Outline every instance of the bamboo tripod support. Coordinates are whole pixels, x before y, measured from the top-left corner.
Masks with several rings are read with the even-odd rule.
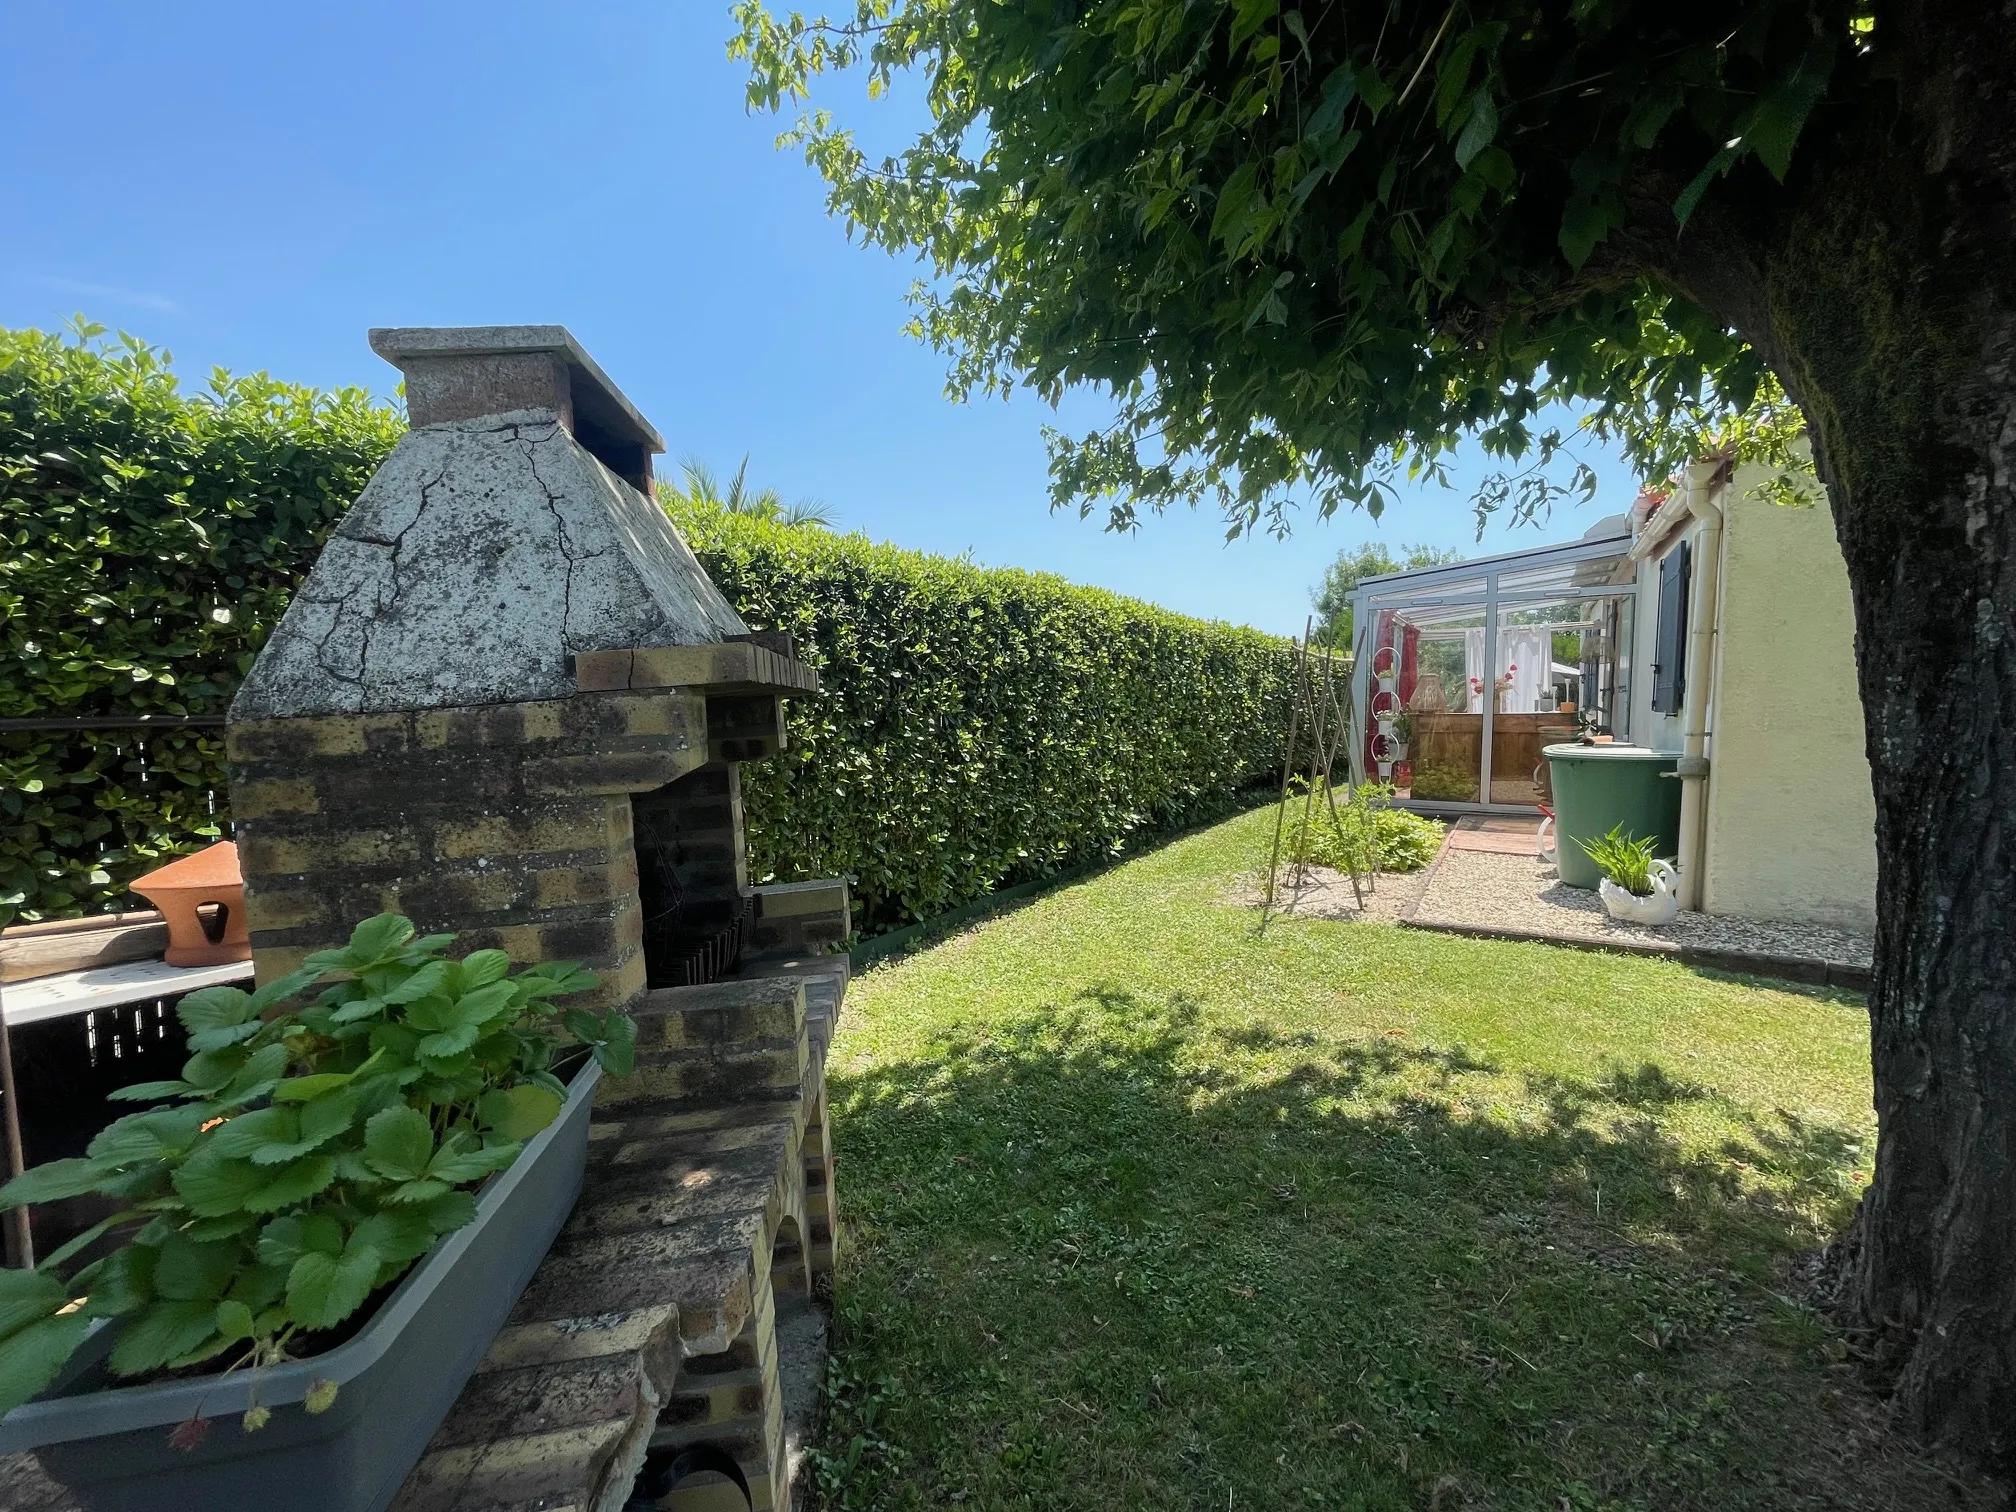
[[[1346,821],[1339,811],[1332,776],[1350,733],[1348,679],[1341,674],[1334,649],[1314,646],[1312,616],[1295,648],[1290,706],[1281,785],[1262,912],[1261,929],[1275,910],[1282,888],[1281,863],[1287,815],[1295,779],[1305,773],[1302,756],[1306,742],[1306,780],[1300,832],[1308,835],[1319,786],[1323,792],[1333,830],[1342,837]],[[1372,855],[1369,832],[1362,831],[1345,849],[1349,876],[1358,907],[1363,910],[1367,890],[1376,890],[1376,868],[1364,864]],[[1307,872],[1303,860],[1291,860],[1290,881],[1298,890]],[[1347,776],[1347,810],[1361,826],[1370,820],[1356,805],[1348,805],[1351,790]]]

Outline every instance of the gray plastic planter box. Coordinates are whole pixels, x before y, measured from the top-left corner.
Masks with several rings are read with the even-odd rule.
[[[558,1119],[530,1142],[518,1160],[481,1189],[474,1222],[447,1236],[404,1278],[355,1337],[327,1353],[266,1370],[162,1384],[98,1389],[110,1328],[84,1347],[61,1394],[24,1404],[0,1420],[0,1453],[33,1450],[47,1473],[95,1512],[380,1512],[390,1503],[523,1291],[580,1193],[598,1067],[592,1062],[575,1075]],[[208,1436],[192,1451],[178,1452],[167,1441],[174,1425],[199,1415],[212,1420]],[[330,1410],[311,1417],[298,1404],[317,1379],[336,1382],[340,1391]],[[247,1434],[238,1418],[254,1398],[273,1410],[266,1428]]]

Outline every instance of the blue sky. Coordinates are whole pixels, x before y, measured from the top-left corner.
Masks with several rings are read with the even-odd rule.
[[[0,74],[10,152],[0,156],[0,189],[14,213],[0,252],[0,325],[56,327],[74,311],[170,348],[187,385],[218,365],[312,383],[389,389],[396,377],[365,346],[373,324],[566,323],[666,435],[673,456],[695,452],[724,471],[749,452],[754,480],[827,502],[843,527],[912,547],[1063,574],[1190,612],[1284,632],[1300,630],[1311,585],[1337,550],[1369,538],[1500,551],[1577,535],[1636,491],[1626,466],[1597,447],[1584,450],[1604,484],[1596,504],[1475,544],[1466,488],[1488,469],[1466,455],[1455,490],[1417,489],[1379,523],[1357,516],[1305,522],[1285,544],[1256,536],[1227,545],[1216,516],[1174,512],[1125,537],[1047,509],[1043,423],[1087,430],[1106,412],[1097,395],[1073,397],[1058,417],[1031,397],[959,407],[942,397],[943,361],[901,334],[914,266],[849,245],[801,158],[773,149],[778,120],[745,113],[742,68],[726,59],[727,0],[622,0],[565,7],[513,3],[161,4],[13,0]],[[914,106],[867,103],[856,80],[832,101],[876,142],[896,141]]]

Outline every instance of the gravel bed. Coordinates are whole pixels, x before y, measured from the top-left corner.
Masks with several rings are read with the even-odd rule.
[[[1416,903],[1430,874],[1430,869],[1409,873],[1379,873],[1375,889],[1366,896],[1363,910],[1359,906],[1348,875],[1326,867],[1308,865],[1297,872],[1284,868],[1274,911],[1280,915],[1341,921],[1394,921]],[[1257,908],[1263,905],[1266,879],[1263,875],[1241,877],[1231,899],[1241,906]]]
[[[1528,857],[1449,849],[1432,872],[1415,916],[1419,921],[1522,929],[1578,938],[1622,943],[1696,947],[1811,960],[1867,968],[1872,958],[1869,938],[1829,927],[1718,916],[1682,911],[1672,925],[1653,928],[1610,920],[1596,892],[1564,886],[1553,866]]]

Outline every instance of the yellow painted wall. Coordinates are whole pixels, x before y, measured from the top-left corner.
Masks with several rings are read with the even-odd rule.
[[[1767,473],[1746,465],[1723,492],[1724,532],[1711,737],[1704,906],[1708,912],[1873,930],[1876,875],[1873,802],[1853,656],[1853,618],[1845,568],[1826,504],[1791,509],[1745,495]]]

